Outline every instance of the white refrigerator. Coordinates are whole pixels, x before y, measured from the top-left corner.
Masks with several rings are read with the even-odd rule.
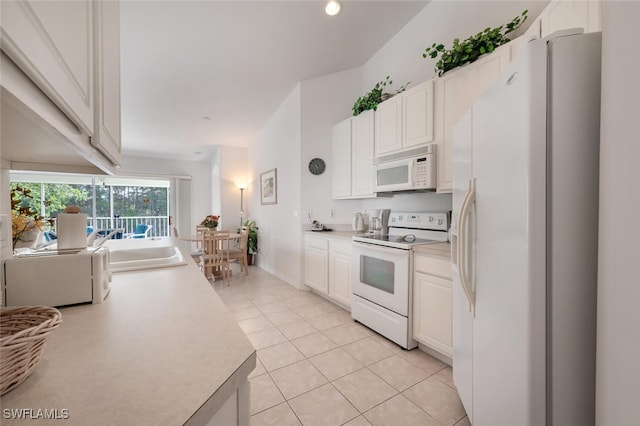
[[[469,419],[474,426],[540,426],[594,425],[595,387],[596,302],[601,33],[581,34],[574,30],[559,33],[530,43],[455,127],[453,143],[453,186],[452,246],[454,275],[453,294],[453,377]]]

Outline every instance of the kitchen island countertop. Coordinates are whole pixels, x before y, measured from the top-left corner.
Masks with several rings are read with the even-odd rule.
[[[40,363],[26,381],[0,399],[3,413],[2,424],[45,424],[61,420],[34,419],[40,408],[67,417],[63,424],[121,425],[174,425],[206,423],[246,380],[256,364],[255,350],[215,292],[192,261],[183,266],[113,274],[111,292],[103,303],[60,308],[64,322],[51,336]],[[10,415],[10,409],[27,409],[27,420],[19,420]],[[173,244],[171,238],[134,244],[166,245]]]

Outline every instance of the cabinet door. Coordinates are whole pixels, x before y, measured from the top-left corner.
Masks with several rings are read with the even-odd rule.
[[[305,284],[320,292],[327,294],[328,292],[328,251],[306,246],[305,249]]]
[[[94,3],[95,11],[96,40],[95,47],[95,65],[96,69],[95,76],[95,96],[96,100],[95,115],[95,133],[91,140],[92,144],[99,150],[116,166],[120,164],[121,158],[120,69],[120,30],[119,1],[100,1]]]
[[[414,339],[450,357],[453,353],[452,342],[452,281],[421,273],[414,273],[414,310],[413,329]]]
[[[398,95],[379,104],[375,114],[375,130],[374,134],[375,144],[375,151],[374,156],[379,156],[386,153],[396,151],[402,148],[402,134],[401,130],[402,110],[402,96]]]
[[[347,306],[351,306],[351,244],[331,241],[330,244],[329,275],[329,296]]]
[[[408,148],[428,143],[433,141],[434,134],[433,107],[433,80],[429,80],[405,92],[402,97],[403,105],[403,148]]]
[[[94,130],[94,66],[93,62],[94,40],[93,2],[89,0],[65,1],[31,1],[3,0],[1,3],[2,49],[67,116],[88,135],[92,135]]]
[[[452,192],[452,135],[454,126],[472,105],[495,80],[509,63],[510,53],[508,44],[499,48],[475,62],[456,70],[451,71],[437,80],[436,97],[436,111],[438,115],[437,122],[441,124],[441,132],[438,137],[438,151],[437,155],[438,173],[437,192]]]
[[[559,30],[574,28],[583,28],[586,33],[588,31],[589,15],[589,9],[588,2],[583,0],[555,0],[550,2],[548,6],[543,11],[540,16],[541,22],[541,33],[543,38]]]
[[[528,43],[532,41],[540,38],[541,30],[541,19],[536,19],[530,26],[524,34],[508,43],[508,45],[510,48],[510,61],[513,61],[518,54]]]
[[[369,196],[373,196],[372,171],[372,163],[374,146],[374,111],[369,110],[364,112],[353,118],[352,125],[352,196],[357,196],[362,197]]]
[[[332,178],[333,198],[347,198],[351,196],[351,125],[352,119],[350,118],[333,126],[332,139],[332,157],[333,161]]]

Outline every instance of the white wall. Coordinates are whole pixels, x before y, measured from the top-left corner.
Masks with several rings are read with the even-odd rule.
[[[155,159],[131,156],[124,156],[122,166],[116,174],[125,176],[129,174],[147,174],[159,176],[191,176],[191,223],[189,226],[190,230],[207,215],[211,214],[212,200],[212,191],[210,169],[211,167],[209,161],[196,162]]]
[[[310,223],[307,213],[310,209],[314,219],[325,224],[350,224],[353,212],[361,210],[362,202],[357,200],[332,200],[332,185],[333,165],[331,144],[332,136],[332,125],[352,116],[351,106],[360,93],[362,71],[360,67],[301,82],[301,155],[300,162],[301,184],[301,215],[302,223]],[[312,175],[308,169],[309,160],[317,157],[323,159],[326,164],[326,171],[320,175]],[[333,218],[330,213],[332,209],[335,214]]]
[[[244,183],[248,183],[249,177],[247,166],[247,160],[248,152],[247,148],[241,148],[226,146],[220,146],[220,183],[219,190],[222,210],[220,212],[222,216],[221,222],[223,229],[235,230],[241,225],[240,218],[240,191],[236,184]],[[248,197],[244,197],[244,207],[246,213],[248,210]],[[213,186],[213,190],[216,191],[216,186]]]
[[[210,164],[211,194],[211,203],[210,214],[221,216],[222,214],[222,198],[220,190],[222,184],[221,169],[220,165],[221,161],[221,157],[220,146],[216,146],[212,151],[212,156]]]
[[[638,269],[640,232],[637,221],[640,213],[639,169],[640,147],[637,127],[640,93],[640,58],[638,24],[640,20],[640,2],[622,2],[606,1],[603,10],[603,50],[601,131],[598,301],[596,413],[596,424],[601,426],[614,425],[640,425],[640,411],[638,405],[640,401],[640,346],[638,320],[640,309],[640,273]]]
[[[300,85],[298,83],[267,123],[249,149],[248,154],[250,177],[249,195],[251,210],[249,218],[255,220],[259,228],[258,235],[259,253],[257,257],[258,265],[296,287],[301,287],[301,261],[300,243],[302,234],[299,214],[301,186],[300,179]],[[277,205],[260,205],[260,173],[277,168]]]

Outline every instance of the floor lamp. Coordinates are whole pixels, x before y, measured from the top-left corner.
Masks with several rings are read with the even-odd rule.
[[[238,189],[240,189],[241,197],[240,202],[241,200],[240,217],[240,227],[242,227],[243,223],[244,214],[243,201],[243,192],[245,188],[246,190],[247,184],[245,183],[239,183],[241,184],[237,184]]]

